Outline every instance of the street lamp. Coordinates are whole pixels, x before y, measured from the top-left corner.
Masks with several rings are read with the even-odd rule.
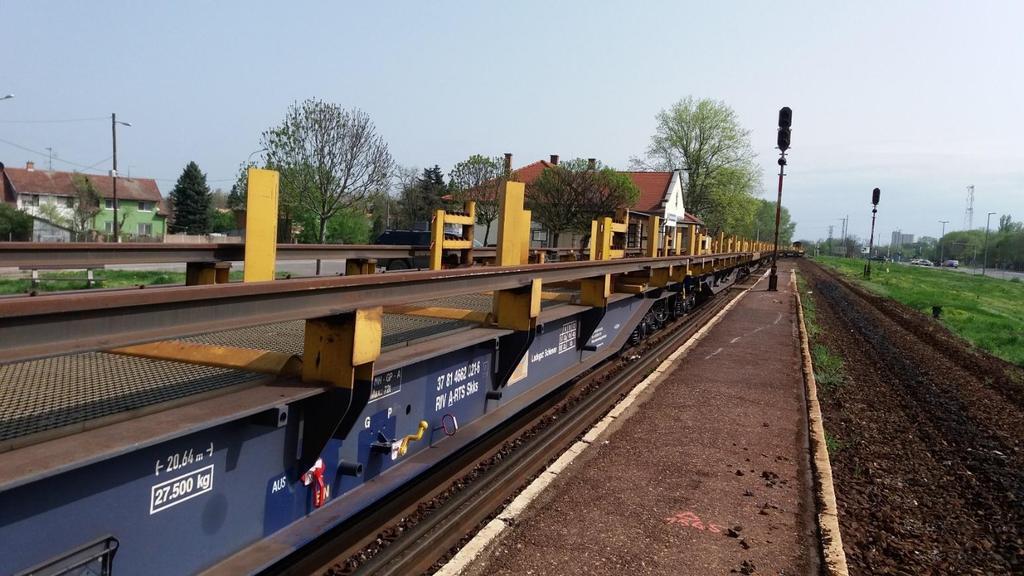
[[[873,206],[872,213],[872,219],[871,232],[869,238],[869,248],[867,256],[867,260],[864,271],[864,276],[866,279],[870,279],[871,269],[871,259],[873,247],[873,233],[875,225],[875,221],[877,210],[877,206],[880,199],[880,189],[876,187],[872,192],[872,202]]]
[[[111,117],[113,157],[113,167],[111,173],[112,179],[113,201],[113,230],[115,242],[120,242],[118,215],[117,180],[118,176],[117,171],[117,156],[116,133],[116,128],[118,124],[128,127],[131,127],[130,123],[116,120],[116,114],[112,112]]]
[[[986,227],[984,248],[983,259],[983,263],[982,274],[984,277],[986,271],[987,263],[987,252],[989,232],[990,217],[996,212],[988,212],[986,219]]]
[[[792,111],[789,107],[782,107],[779,112],[778,123],[777,146],[780,151],[780,156],[778,160],[779,172],[778,192],[775,219],[775,227],[771,266],[769,280],[768,291],[777,291],[777,259],[781,210],[781,200],[783,187],[784,169],[787,164],[786,157],[786,150],[790,147]]]
[[[944,258],[944,253],[943,240],[945,232],[945,225],[950,221],[941,220],[943,221],[939,221],[942,225],[942,232],[940,236],[939,243],[940,254],[939,263],[939,267],[943,266]]]

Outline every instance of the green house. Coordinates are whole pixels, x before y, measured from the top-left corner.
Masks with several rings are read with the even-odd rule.
[[[74,172],[36,170],[33,162],[28,162],[25,168],[0,167],[2,174],[0,196],[5,201],[37,217],[56,214],[63,218],[72,218],[77,195],[73,182]],[[161,241],[167,230],[167,207],[154,179],[118,177],[117,182],[117,205],[122,240]],[[93,229],[103,236],[113,235],[114,204],[113,193],[114,179],[109,176],[87,174],[87,178],[93,183],[101,198],[100,212],[93,218]]]

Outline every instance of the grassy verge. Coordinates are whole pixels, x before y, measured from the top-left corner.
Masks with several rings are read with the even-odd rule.
[[[185,284],[185,272],[161,271],[97,270],[94,275],[96,288],[119,288],[148,285]],[[42,292],[87,289],[86,271],[78,270],[40,273],[40,282],[36,290]],[[30,279],[19,278],[17,279],[0,279],[0,294],[28,293],[32,288]],[[240,281],[243,277],[243,271],[231,271],[230,281]],[[277,277],[284,277],[283,273],[279,273]]]
[[[811,362],[817,387],[818,399],[823,403],[828,401],[845,380],[844,364],[841,356],[832,352],[820,338],[821,328],[817,321],[817,312],[815,302],[806,282],[798,282],[798,287],[800,294],[800,300],[811,353]],[[834,455],[843,448],[843,442],[835,435],[825,430],[825,437],[826,449],[830,455]]]
[[[952,331],[985,351],[1013,363],[1024,366],[1024,283],[977,276],[946,269],[918,267],[892,263],[872,262],[872,276],[870,280],[863,279],[864,260],[819,256],[818,261],[853,279],[868,289],[930,315],[933,305],[942,307],[941,321]]]

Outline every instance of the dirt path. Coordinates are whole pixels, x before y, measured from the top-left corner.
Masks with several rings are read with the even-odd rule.
[[[844,358],[844,382],[821,396],[826,433],[839,444],[831,453],[844,544],[852,574],[1021,574],[1024,568],[1024,371],[971,349],[930,318],[833,277],[806,260],[800,264],[802,278],[814,301],[819,332],[813,343],[823,344]]]

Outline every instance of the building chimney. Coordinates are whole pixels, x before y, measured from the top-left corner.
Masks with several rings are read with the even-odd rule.
[[[549,163],[553,165],[558,165],[559,161],[559,155],[555,154],[551,154],[549,159]]]
[[[511,172],[512,168],[512,153],[504,153],[504,170],[506,174]]]
[[[588,170],[592,170],[596,169],[596,159],[594,158],[588,158]]]
[[[29,171],[34,171],[34,162],[32,161],[27,161],[26,164],[26,170]]]

